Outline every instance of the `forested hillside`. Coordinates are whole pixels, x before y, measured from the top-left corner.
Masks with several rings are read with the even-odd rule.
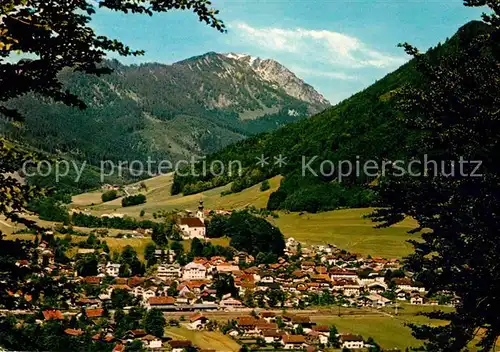
[[[104,64],[115,71],[110,75],[97,76],[64,72],[59,77],[69,91],[81,97],[89,107],[83,111],[29,95],[10,102],[10,107],[15,107],[27,117],[23,125],[1,122],[0,133],[11,140],[49,153],[92,163],[98,165],[101,160],[146,160],[149,155],[153,160],[166,159],[173,161],[192,156],[209,153],[254,134],[274,129],[284,124],[307,117],[328,107],[329,103],[311,87],[274,60],[262,60],[274,68],[275,76],[264,75],[239,56],[209,53],[170,65],[153,63],[125,66],[116,61],[109,61]],[[278,83],[284,79],[291,83],[281,87]]]
[[[227,147],[209,158],[226,161],[240,160],[244,167],[243,177],[226,174],[216,177],[192,177],[175,177],[172,192],[187,194],[233,182],[232,190],[236,192],[272,176],[279,174],[285,176],[278,191],[272,194],[267,207],[273,209],[304,210],[316,212],[341,207],[357,207],[377,205],[377,195],[368,187],[379,177],[353,173],[349,176],[344,176],[341,183],[338,182],[339,171],[337,168],[331,175],[323,176],[319,173],[321,161],[331,160],[336,168],[340,160],[349,160],[354,166],[358,160],[361,165],[368,160],[373,160],[380,165],[385,160],[404,160],[410,148],[418,148],[418,136],[414,132],[410,133],[399,118],[397,97],[398,89],[405,85],[425,85],[414,69],[414,63],[411,61],[365,90],[309,119],[290,124],[270,133],[265,133]],[[471,22],[463,27],[450,39],[427,52],[427,57],[431,60],[439,60],[439,57],[449,52],[458,52],[463,45],[488,28],[481,22]],[[307,164],[314,156],[318,156],[310,166],[319,176],[313,176],[311,172],[306,172],[305,178],[302,174],[303,156]],[[273,163],[273,157],[280,154],[286,157],[287,165],[280,168]],[[256,164],[257,160],[261,155],[269,157],[269,165],[262,167]]]

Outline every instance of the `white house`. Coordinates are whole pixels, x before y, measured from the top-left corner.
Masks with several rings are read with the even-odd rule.
[[[395,284],[397,289],[410,292],[416,291],[421,292],[425,292],[425,288],[423,286],[415,284],[411,279],[407,278],[395,278],[397,279],[393,279],[394,285]]]
[[[145,346],[146,347],[150,349],[161,349],[163,344],[161,339],[158,338],[154,336],[147,334],[149,335],[144,336],[141,340]]]
[[[110,262],[106,263],[108,264],[100,264],[98,270],[99,268],[100,275],[107,275],[113,277],[117,277],[119,276],[119,272],[121,265],[122,264],[114,264]]]
[[[341,348],[344,349],[344,348],[349,349],[360,349],[364,348],[364,341],[362,337],[358,335],[341,335]]]
[[[153,308],[156,308],[162,310],[175,310],[175,298],[173,297],[152,297],[147,300],[147,301],[145,305],[145,308],[149,310]]]
[[[201,264],[191,262],[184,267],[182,277],[185,280],[203,280],[206,278],[207,272],[206,267]]]
[[[414,305],[423,305],[424,303],[424,298],[418,294],[412,294],[410,298],[410,303]]]
[[[291,237],[286,240],[286,254],[291,255],[297,253],[298,249],[299,242],[297,241],[292,237]]]
[[[293,350],[306,348],[307,346],[305,339],[305,336],[301,335],[283,335],[281,340],[284,349],[293,349]]]
[[[163,264],[158,266],[157,271],[157,277],[161,278],[162,279],[175,279],[181,277],[182,272],[181,268],[179,264],[175,263],[176,264]]]
[[[159,259],[161,263],[162,262],[166,262],[170,263],[174,262],[176,254],[175,251],[171,250],[160,249],[156,249],[155,252],[155,258]]]
[[[266,274],[261,277],[259,282],[266,283],[274,283],[275,281],[274,277],[273,276],[269,274]]]
[[[221,308],[240,308],[244,306],[241,301],[238,300],[233,298],[226,298],[228,299],[221,300],[219,304]]]
[[[131,290],[131,294],[135,297],[142,297],[144,292],[144,288],[140,286],[136,286]]]
[[[155,291],[151,289],[147,289],[146,291],[145,289],[142,295],[143,301],[146,302],[151,298],[156,296],[156,292]]]
[[[370,293],[377,293],[384,292],[388,289],[387,284],[384,283],[386,282],[381,282],[375,281],[377,282],[373,282],[366,285],[367,288]]]
[[[343,294],[346,296],[350,297],[355,296],[359,296],[360,292],[360,286],[358,285],[344,285],[343,288]]]
[[[358,278],[357,273],[345,270],[331,270],[330,273],[331,280],[335,280],[344,279],[357,282]]]
[[[235,265],[227,264],[220,264],[215,267],[215,270],[219,273],[227,273],[231,274],[232,273],[237,272],[240,270],[239,266]]]
[[[204,328],[205,326],[209,321],[210,320],[203,315],[199,313],[190,317],[190,323],[188,324],[188,328],[192,330],[200,330]]]
[[[171,349],[172,352],[182,352],[186,350],[187,349],[192,347],[192,342],[187,340],[172,340],[167,343],[170,345]]]
[[[282,337],[281,333],[275,330],[265,330],[261,332],[261,335],[264,339],[267,344],[275,343],[280,341]]]
[[[371,301],[373,307],[384,307],[391,302],[390,300],[378,294],[374,293],[371,294],[366,297],[366,298]]]

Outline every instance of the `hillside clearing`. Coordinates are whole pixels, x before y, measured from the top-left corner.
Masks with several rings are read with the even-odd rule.
[[[170,328],[170,327],[165,330],[165,335],[180,340],[189,340],[202,349],[211,349],[220,352],[235,352],[240,350],[240,345],[228,336],[225,335],[220,332],[210,331],[193,331],[183,327],[175,328]]]
[[[416,226],[416,222],[409,219],[389,228],[378,229],[374,228],[375,224],[364,217],[372,212],[374,208],[362,208],[360,209],[344,209],[314,214],[308,213],[300,213],[278,212],[279,218],[268,217],[269,222],[280,228],[286,238],[292,237],[299,241],[308,245],[315,244],[334,244],[343,249],[366,256],[369,255],[390,258],[401,258],[412,252],[412,246],[405,241],[411,238],[418,238],[417,235],[411,236],[406,233]],[[193,210],[197,208],[200,199],[204,200],[205,209],[223,209],[227,210],[240,209],[250,206],[258,208],[265,208],[270,195],[278,188],[282,178],[278,176],[269,180],[270,190],[260,192],[260,183],[237,193],[221,196],[221,192],[229,190],[229,185],[186,196],[179,195],[171,196],[170,191],[173,180],[173,174],[156,177],[143,181],[147,188],[146,195],[148,201],[144,204],[122,208],[120,199],[92,206],[87,208],[95,215],[99,216],[108,213],[119,213],[138,219],[154,219],[153,213],[161,211]],[[84,204],[101,192],[93,192],[74,196],[72,206],[76,208],[78,203]],[[0,229],[11,234],[14,229],[0,222]],[[126,231],[110,230],[110,237],[120,232],[126,233]],[[44,226],[51,227],[55,225],[45,221]],[[145,211],[144,217],[140,217],[141,210]],[[92,229],[80,229],[86,233]],[[117,247],[121,247],[123,242],[118,242]],[[141,250],[143,245],[136,245]],[[228,243],[227,238],[224,243]],[[188,243],[184,246],[188,248]]]
[[[230,189],[230,185],[223,186],[195,194],[186,196],[180,195],[171,196],[170,190],[173,178],[170,174],[165,176],[160,176],[144,181],[148,187],[148,191],[142,193],[146,194],[147,200],[145,204],[123,208],[121,205],[121,197],[112,201],[89,207],[89,208],[94,215],[101,215],[107,213],[118,213],[137,218],[142,210],[146,212],[142,219],[153,219],[152,214],[159,211],[190,210],[195,210],[201,198],[203,200],[206,209],[240,209],[249,206],[254,206],[257,208],[266,208],[270,194],[279,188],[281,177],[277,176],[269,180],[270,185],[270,189],[263,192],[260,189],[260,183],[237,193],[221,196],[221,193]]]
[[[405,241],[411,238],[418,238],[417,235],[410,236],[406,232],[416,227],[416,222],[410,219],[404,221],[389,228],[378,229],[374,228],[375,224],[369,219],[363,218],[375,209],[369,208],[362,208],[358,209],[346,209],[314,214],[306,213],[279,213],[279,218],[269,220],[280,229],[286,238],[292,237],[301,242],[308,244],[334,244],[343,249],[364,255],[379,256],[389,258],[400,258],[410,253],[413,247]]]

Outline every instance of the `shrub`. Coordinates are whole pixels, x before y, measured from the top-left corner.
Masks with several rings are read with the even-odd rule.
[[[101,197],[101,198],[103,202],[107,202],[116,199],[118,196],[118,194],[116,190],[111,190],[104,192]]]
[[[260,192],[261,190],[262,192],[270,189],[270,185],[268,180],[264,180],[261,184],[260,188]]]
[[[146,202],[146,196],[142,194],[136,194],[138,195],[127,196],[129,197],[124,197],[122,200],[122,207],[134,206],[135,205],[142,204]]]

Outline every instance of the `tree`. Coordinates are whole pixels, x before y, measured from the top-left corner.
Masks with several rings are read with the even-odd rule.
[[[173,224],[172,224],[168,222],[167,223],[158,225],[153,228],[152,239],[158,247],[162,248],[166,248],[168,244],[168,238],[172,230]]]
[[[265,180],[261,183],[260,190],[261,191],[263,192],[269,189],[270,189],[270,185],[268,180],[267,179]]]
[[[382,350],[381,348],[372,337],[369,337],[366,342],[366,343],[371,346],[368,349],[369,352],[381,352]]]
[[[234,298],[239,293],[234,284],[234,279],[232,275],[224,274],[216,274],[213,279],[213,287],[216,291],[217,298],[221,298],[224,295],[230,293]]]
[[[172,282],[167,290],[167,295],[171,297],[176,297],[178,294],[177,286],[177,282],[176,281],[172,281]]]
[[[119,260],[123,267],[127,266],[130,271],[130,275],[143,275],[145,271],[144,265],[140,261],[137,257],[137,252],[130,245],[126,245],[123,250]],[[126,276],[128,275],[123,275]]]
[[[79,259],[76,263],[76,269],[78,273],[78,275],[83,276],[93,276],[97,275],[98,269],[97,270],[98,265],[98,261],[96,256],[94,255],[86,255]]]
[[[107,202],[116,199],[118,196],[118,194],[116,190],[111,190],[104,192],[101,196],[102,202]]]
[[[285,247],[285,243],[283,235],[278,228],[274,227],[265,219],[253,215],[247,211],[235,211],[229,216],[222,216],[212,220],[209,226],[208,236],[214,234],[219,237],[223,234],[231,237],[230,245],[236,249],[241,251],[245,251],[255,256],[260,252],[271,253],[277,255],[282,255]]]
[[[147,312],[144,318],[144,327],[146,332],[157,337],[163,337],[165,328],[167,323],[163,313],[161,310],[153,308]]]
[[[128,343],[125,347],[125,351],[128,352],[142,352],[147,350],[145,349],[142,341],[138,340],[133,340],[132,342]]]
[[[132,305],[134,300],[134,298],[127,290],[121,289],[115,289],[112,291],[111,298],[111,303],[113,308],[121,308]]]
[[[142,194],[136,194],[138,195],[133,195],[122,198],[121,205],[122,203],[122,207],[134,206],[135,205],[142,204],[146,202],[146,196]]]
[[[223,215],[217,214],[216,213],[210,220],[207,225],[207,237],[212,238],[219,238],[224,236],[227,235],[226,222],[227,224],[227,217]]]
[[[245,306],[250,308],[254,308],[256,307],[256,303],[255,303],[253,291],[249,290],[246,290],[244,296],[243,300]],[[251,311],[254,312],[256,311]]]
[[[175,252],[176,256],[177,257],[182,256],[182,255],[184,252],[184,248],[182,243],[178,241],[173,241],[171,245],[171,250]]]
[[[425,154],[432,163],[416,166],[413,175],[397,176],[393,169],[380,183],[379,192],[386,208],[378,210],[373,216],[375,221],[382,221],[382,226],[390,226],[409,216],[419,221],[414,233],[424,228],[430,230],[422,233],[422,240],[411,241],[415,250],[407,259],[407,269],[415,273],[415,279],[422,282],[431,294],[446,291],[452,292],[460,298],[460,302],[452,313],[435,312],[426,315],[450,321],[448,325],[436,327],[412,325],[413,333],[417,338],[425,340],[424,349],[430,351],[460,351],[474,338],[478,339],[480,351],[492,350],[500,334],[500,321],[496,312],[500,308],[496,289],[500,280],[500,272],[497,268],[500,245],[498,239],[500,196],[500,164],[497,159],[500,154],[500,94],[500,9],[498,1],[466,0],[465,6],[489,6],[493,12],[483,16],[484,23],[475,22],[463,27],[456,37],[457,52],[447,52],[440,56],[421,54],[409,44],[403,44],[406,52],[414,56],[414,62],[424,82],[420,85],[407,86],[397,95],[405,123],[421,135],[410,151],[415,160]],[[481,161],[480,169],[473,175],[477,160]],[[482,333],[476,334],[481,327]]]
[[[302,335],[304,334],[304,330],[302,325],[298,325],[297,328],[296,328],[294,333],[297,335]]]
[[[336,326],[332,325],[329,328],[329,333],[328,342],[331,346],[335,348],[339,348],[340,347],[340,343],[339,334],[337,329]]]
[[[270,307],[276,307],[279,303],[283,308],[286,298],[286,293],[279,289],[273,289],[267,294],[268,298],[268,303]]]
[[[144,257],[147,263],[148,268],[149,267],[157,263],[155,262],[157,261],[155,256],[156,246],[154,243],[150,242],[145,246],[144,253]]]
[[[203,252],[204,246],[200,239],[198,238],[193,238],[191,242],[191,254],[192,252],[193,256],[198,257],[203,256]]]

